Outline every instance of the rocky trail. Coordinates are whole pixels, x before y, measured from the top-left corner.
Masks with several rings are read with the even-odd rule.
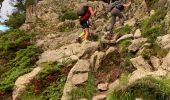
[[[13,100],[20,100],[20,95],[25,91],[26,85],[30,83],[33,79],[41,70],[41,64],[49,62],[61,62],[59,63],[68,62],[75,62],[70,64],[71,68],[68,74],[66,82],[64,87],[63,94],[61,100],[70,100],[72,91],[85,85],[89,81],[89,77],[93,74],[94,86],[94,91],[93,95],[92,100],[106,100],[107,96],[109,95],[110,91],[115,89],[119,87],[121,88],[125,88],[133,84],[138,80],[148,76],[157,77],[161,77],[165,76],[170,77],[170,34],[168,33],[162,36],[158,36],[155,41],[160,47],[167,50],[166,56],[162,57],[158,55],[152,55],[147,59],[148,55],[146,51],[148,47],[152,45],[149,41],[147,37],[143,36],[143,31],[138,25],[139,20],[145,17],[149,18],[154,14],[153,10],[145,15],[147,7],[145,0],[139,0],[139,2],[133,2],[131,10],[128,11],[126,17],[129,19],[125,22],[125,26],[120,26],[116,28],[115,33],[111,36],[106,30],[108,26],[108,21],[104,18],[103,14],[105,10],[106,4],[100,1],[91,2],[94,6],[98,7],[98,11],[97,15],[98,19],[94,21],[96,29],[95,29],[90,32],[95,33],[101,37],[96,41],[85,41],[81,43],[77,43],[75,40],[78,35],[81,31],[78,27],[78,20],[61,22],[56,25],[58,19],[57,15],[54,10],[58,8],[52,6],[48,9],[43,10],[48,10],[46,15],[38,16],[44,11],[38,12],[37,16],[44,21],[48,20],[46,16],[52,15],[56,15],[56,19],[55,17],[49,21],[47,21],[46,25],[41,27],[37,23],[34,29],[40,32],[44,32],[35,39],[37,46],[41,47],[44,51],[40,56],[38,61],[36,63],[36,67],[31,72],[19,77],[15,83],[15,87],[13,91]],[[74,23],[74,29],[68,32],[60,32],[56,31],[60,26],[69,24]],[[121,78],[123,73],[128,71],[131,74],[125,75],[129,79],[122,85]],[[40,2],[37,6],[39,9],[43,5],[47,6],[54,0],[47,1],[45,0]],[[24,29],[28,28],[27,26],[31,27],[31,24],[26,23],[22,28]],[[165,18],[167,19],[170,18],[170,14],[168,10]],[[90,99],[84,98],[79,98],[79,100],[88,100]],[[126,34],[122,34],[121,29],[125,30]],[[43,31],[42,27],[46,27],[48,30]],[[130,32],[126,32],[130,26],[131,29]],[[167,6],[170,1],[167,0]],[[50,23],[54,21],[56,23]],[[116,32],[116,30],[121,30],[119,31]],[[76,4],[75,2],[71,4]],[[115,24],[118,26],[118,23]],[[134,7],[138,6],[138,8]],[[127,66],[126,68],[123,66]],[[133,18],[130,17],[133,16]]]

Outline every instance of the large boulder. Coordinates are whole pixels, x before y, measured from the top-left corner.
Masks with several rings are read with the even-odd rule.
[[[71,44],[66,46],[64,46],[56,50],[50,50],[46,51],[43,53],[42,54],[40,57],[39,61],[37,63],[39,64],[45,62],[55,61],[62,62],[64,60],[68,59],[73,60],[72,57],[73,55],[78,57],[79,58],[87,58],[91,55],[98,49],[99,43],[97,42],[83,42],[82,44],[76,43]]]
[[[105,53],[104,52],[100,52],[96,51],[91,57],[90,59],[90,63],[93,70],[96,72],[101,65],[101,63],[103,60],[105,56]]]
[[[140,38],[142,34],[140,29],[137,29],[134,34],[134,38]]]
[[[162,59],[162,63],[161,68],[165,69],[166,70],[170,71],[170,50],[166,57]]]
[[[161,60],[158,58],[154,56],[151,56],[150,61],[155,70],[158,70],[159,69],[161,64]]]
[[[169,49],[170,49],[170,34],[168,34],[166,35],[157,37],[156,43],[157,42],[162,48]]]
[[[37,68],[34,68],[31,72],[19,77],[16,81],[15,83],[15,87],[12,94],[13,100],[20,100],[20,98],[21,94],[25,91],[26,87],[27,84],[30,83],[33,78],[40,72],[41,68],[39,67],[35,67]]]
[[[83,84],[86,80],[87,82],[88,77],[88,73],[90,69],[88,68],[90,68],[90,64],[88,60],[79,60],[73,67],[70,71],[67,77],[67,80],[65,84],[63,92],[63,96],[62,96],[61,100],[68,100],[70,99],[70,95],[69,95],[71,92],[74,87],[75,89],[77,84],[78,85]]]
[[[125,40],[131,38],[133,38],[133,34],[128,34],[124,35],[117,40],[116,43],[121,42],[119,41]]]
[[[128,50],[131,51],[135,52],[140,49],[143,44],[147,41],[147,38],[140,38],[132,40],[132,44],[128,47]]]
[[[147,72],[153,71],[152,70],[152,68],[148,63],[142,56],[138,56],[138,57],[130,59],[131,63],[132,61],[133,66],[139,70],[143,70]]]

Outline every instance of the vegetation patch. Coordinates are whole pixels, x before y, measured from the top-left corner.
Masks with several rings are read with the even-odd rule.
[[[60,32],[69,32],[73,30],[75,25],[75,23],[71,22],[67,22],[69,23],[65,23],[59,26],[58,28]]]
[[[39,53],[39,49],[32,45],[33,46],[29,46],[25,49],[22,49],[16,52],[16,57],[13,59],[9,61],[10,62],[3,67],[8,69],[7,70],[3,69],[5,70],[4,73],[0,73],[2,74],[0,78],[1,78],[0,85],[0,92],[3,93],[7,92],[8,91],[12,91],[12,89],[17,78],[22,75],[29,72],[29,70],[30,72],[34,63],[37,59],[37,57]]]
[[[95,91],[95,83],[93,74],[90,72],[88,78],[88,80],[83,86],[75,88],[76,89],[73,89],[70,95],[71,95],[71,100],[78,100],[84,98],[89,99],[87,100],[91,100],[93,95],[94,95]]]
[[[132,31],[132,27],[131,27],[127,25],[125,26],[123,26],[119,28],[114,30],[115,33],[119,33],[119,36],[124,36],[122,35],[130,34]]]
[[[61,100],[61,98],[63,91],[65,83],[67,78],[67,74],[68,74],[71,68],[70,66],[64,66],[61,64],[57,62],[48,62],[50,63],[45,63],[41,65],[42,69],[38,74],[34,80],[27,86],[27,90],[22,94],[21,99],[26,100]]]
[[[143,54],[141,54],[144,58],[149,60],[151,56],[155,56],[159,58],[163,58],[168,54],[168,50],[160,47],[158,44],[155,43],[151,44],[151,45],[146,47],[142,53]]]
[[[145,100],[169,100],[170,98],[170,86],[168,85],[170,81],[170,79],[166,78],[158,79],[156,79],[152,77],[148,77],[141,79],[137,81],[131,85],[126,88],[121,88],[119,86],[116,90],[112,91],[108,97],[108,99],[106,100],[134,100],[139,97],[144,99]]]
[[[76,13],[74,12],[76,11],[66,11],[60,18],[61,21],[70,20],[74,20],[78,19],[78,17]]]

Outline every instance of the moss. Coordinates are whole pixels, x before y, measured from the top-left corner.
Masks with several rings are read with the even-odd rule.
[[[112,91],[108,97],[108,99],[106,100],[135,100],[135,98],[140,97],[144,99],[145,100],[169,100],[170,96],[170,86],[168,84],[170,81],[170,79],[166,78],[158,79],[156,79],[152,77],[147,77],[142,79],[141,79],[137,81],[131,85],[126,88],[122,88],[118,87],[117,89]]]
[[[95,93],[95,89],[94,76],[93,77],[92,73],[89,73],[88,79],[84,86],[75,88],[76,89],[73,89],[70,95],[71,95],[71,100],[78,100],[84,98],[89,99],[87,100],[91,100],[94,93]]]
[[[76,20],[78,18],[77,14],[73,11],[66,11],[61,17],[61,21],[70,20]]]

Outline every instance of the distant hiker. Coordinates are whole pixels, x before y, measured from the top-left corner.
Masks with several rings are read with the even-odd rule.
[[[110,13],[111,11],[112,21],[111,19],[111,24],[109,30],[111,34],[113,33],[112,30],[116,21],[116,17],[118,16],[120,20],[120,24],[123,25],[125,20],[125,18],[122,13],[122,11],[126,8],[128,8],[131,4],[131,0],[129,3],[125,4],[120,1],[115,1],[115,2],[110,4],[108,9],[109,11]]]
[[[80,21],[80,25],[82,26],[83,30],[84,33],[80,35],[78,40],[80,40],[82,38],[86,41],[89,35],[89,27],[91,26],[89,20],[90,17],[95,15],[96,11],[97,10],[93,10],[93,9],[90,5],[86,3],[87,4],[85,4],[81,7],[77,13],[78,17],[79,15]]]

